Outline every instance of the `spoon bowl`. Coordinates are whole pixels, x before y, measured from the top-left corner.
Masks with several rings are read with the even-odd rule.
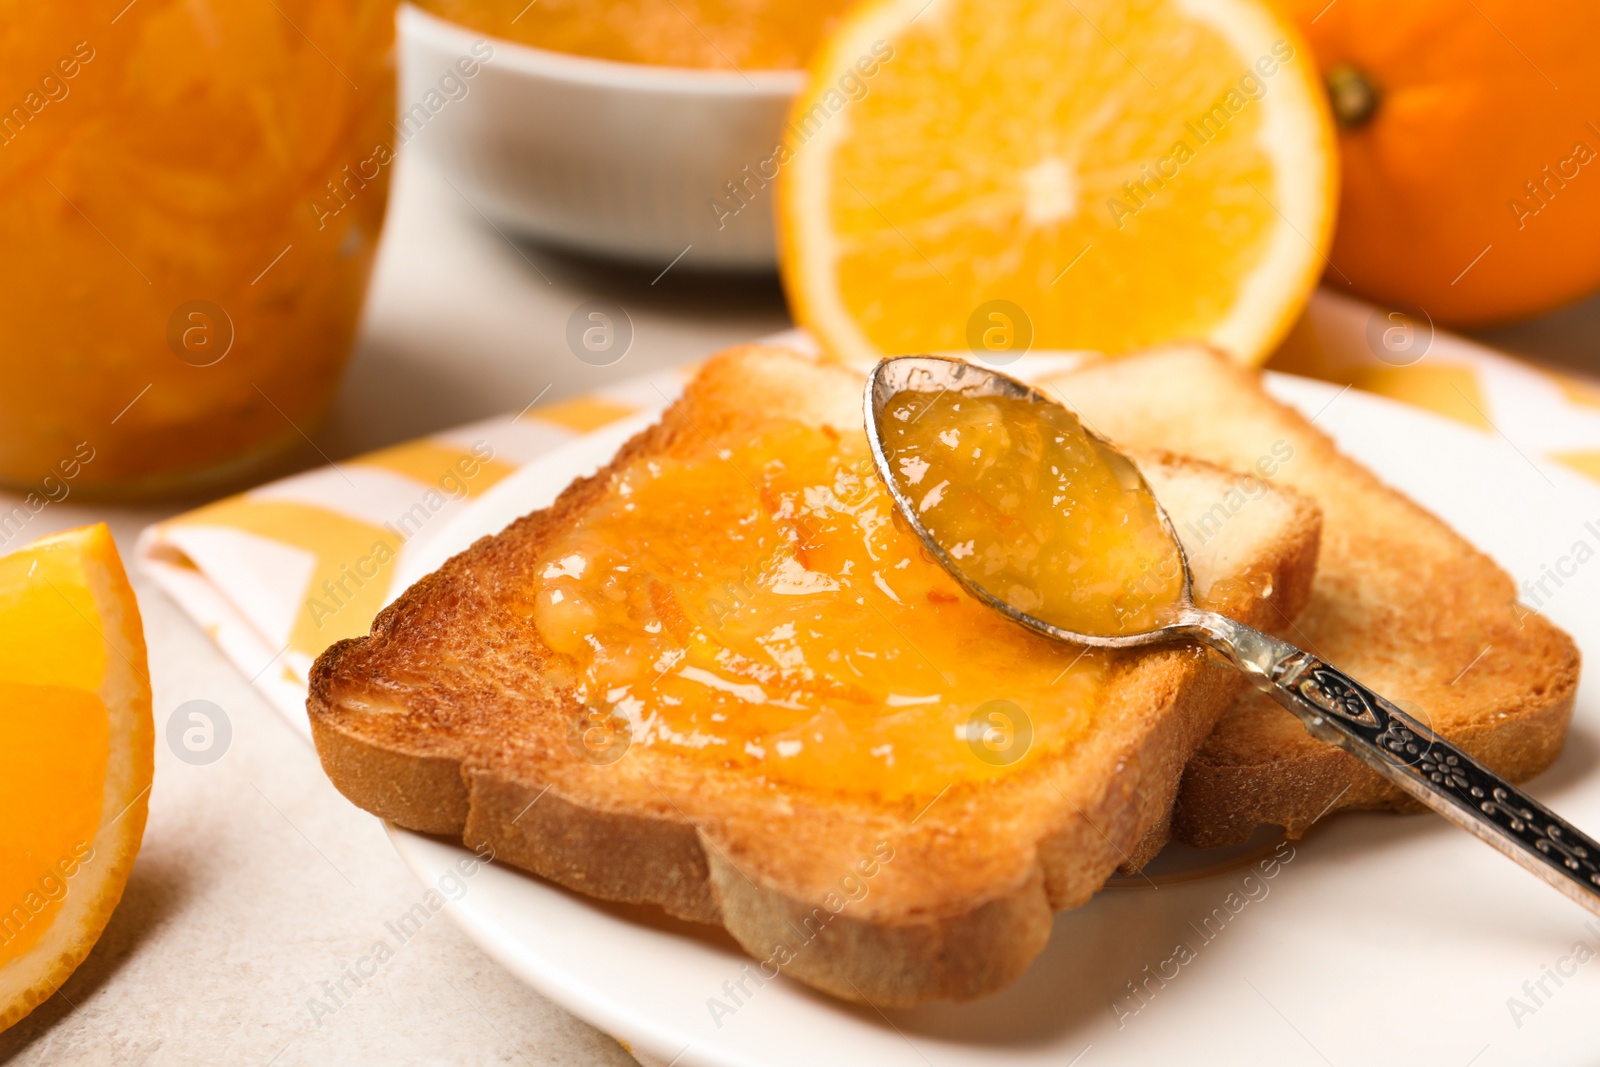
[[[898,357],[881,361],[870,374],[866,392],[865,428],[874,463],[899,511],[928,550],[971,595],[1013,621],[1043,635],[1066,642],[1103,648],[1132,648],[1199,638],[1195,628],[1213,622],[1192,600],[1192,575],[1183,545],[1166,511],[1137,469],[1108,441],[1084,425],[1082,432],[1125,461],[1132,476],[1155,503],[1158,517],[1176,550],[1181,569],[1182,590],[1171,623],[1133,634],[1100,634],[1067,629],[1023,611],[977,582],[957,561],[927,527],[906,486],[893,474],[882,421],[892,398],[905,392],[924,393],[937,397],[950,392],[972,397],[1007,397],[1044,405],[1059,405],[1030,384],[956,358],[923,355]]]

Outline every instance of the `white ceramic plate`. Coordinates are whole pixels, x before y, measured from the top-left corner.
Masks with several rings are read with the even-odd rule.
[[[1300,843],[1267,880],[1250,865],[1164,887],[1113,891],[1057,918],[1050,946],[1015,986],[976,1003],[884,1012],[843,1004],[782,978],[741,994],[734,988],[749,961],[726,939],[601,905],[513,870],[491,866],[476,872],[449,911],[490,955],[552,1000],[631,1044],[645,1061],[688,1067],[812,1067],[819,1064],[926,1067],[977,1063],[1058,1067],[1189,1062],[1273,1065],[1441,1064],[1450,1067],[1593,1064],[1598,1056],[1594,1007],[1600,1002],[1600,922],[1472,838],[1436,818],[1352,814],[1336,817]],[[1507,442],[1379,398],[1293,377],[1269,375],[1271,391],[1311,415],[1353,455],[1452,523],[1521,580],[1566,563],[1577,540],[1599,548],[1600,490],[1548,463],[1536,467]],[[505,480],[448,529],[410,578],[556,494],[571,478],[601,466],[643,418],[583,438]],[[1567,751],[1530,789],[1581,826],[1600,829],[1600,776],[1588,773],[1600,748],[1600,712],[1592,685],[1583,686]],[[1579,566],[1544,608],[1591,656],[1600,652],[1600,563]],[[466,851],[434,839],[393,829],[394,846],[417,876],[431,887]],[[712,997],[736,1010],[713,1018]]]

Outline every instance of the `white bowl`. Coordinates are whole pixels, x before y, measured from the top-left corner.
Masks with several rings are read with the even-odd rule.
[[[401,50],[400,137],[410,134],[472,205],[500,227],[571,248],[663,267],[682,254],[685,266],[771,270],[775,260],[771,182],[761,178],[757,166],[769,160],[780,140],[788,106],[806,80],[803,71],[740,72],[657,67],[555,53],[493,38],[403,3],[399,16]],[[728,182],[743,183],[742,202],[729,195]]]

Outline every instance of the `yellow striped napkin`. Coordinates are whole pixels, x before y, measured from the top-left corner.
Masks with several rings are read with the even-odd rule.
[[[661,407],[680,390],[692,366],[577,398],[533,407],[517,416],[487,420],[268,484],[149,527],[135,550],[138,563],[211,637],[296,729],[310,737],[304,708],[309,668],[317,655],[336,639],[365,634],[375,614],[398,590],[391,587],[398,562],[419,549],[470,502],[508,474],[564,443],[627,416]],[[1317,294],[1270,367],[1375,392],[1500,435],[1532,462],[1559,462],[1600,480],[1600,384],[1550,372],[1417,322],[1326,291]]]

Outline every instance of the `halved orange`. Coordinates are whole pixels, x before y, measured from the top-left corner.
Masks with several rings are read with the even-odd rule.
[[[120,898],[142,838],[153,771],[153,730],[146,650],[137,603],[108,529],[102,524],[50,536],[0,558],[0,1031],[20,1020],[60,986],[92,949]]]
[[[1209,342],[1248,362],[1262,362],[1289,328],[1323,269],[1337,198],[1333,130],[1312,56],[1296,31],[1259,0],[869,0],[847,17],[814,61],[808,89],[796,101],[779,155],[780,264],[793,313],[832,353],[854,359],[918,352],[1080,348],[1115,353],[1182,338]]]

